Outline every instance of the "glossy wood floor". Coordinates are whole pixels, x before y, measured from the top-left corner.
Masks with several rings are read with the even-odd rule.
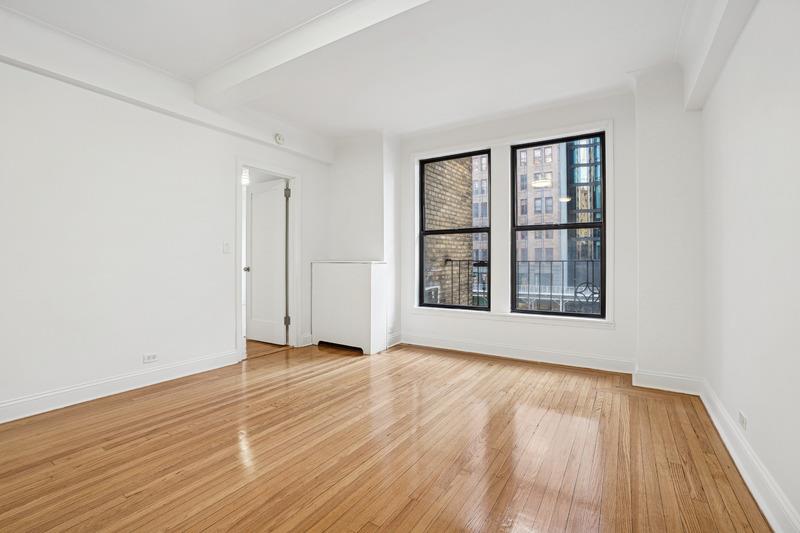
[[[250,359],[267,355],[271,355],[278,352],[284,351],[289,349],[289,346],[262,342],[248,339],[247,338],[245,347],[246,357]]]
[[[484,531],[765,531],[769,529],[697,398],[632,388],[629,376],[512,361],[406,346],[369,358],[330,347],[287,350],[214,371],[83,404],[0,426],[0,531],[107,530],[368,531],[461,530]]]

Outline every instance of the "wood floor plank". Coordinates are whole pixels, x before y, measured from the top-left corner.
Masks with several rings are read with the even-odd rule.
[[[745,483],[735,466],[729,452],[725,447],[704,406],[699,397],[693,397],[691,401],[695,411],[695,420],[699,421],[706,433],[706,439],[713,449],[723,469],[731,488],[735,494],[738,501],[747,517],[750,527],[759,532],[770,531],[770,528],[763,514],[757,505]]]
[[[502,359],[414,346],[400,346],[378,355],[362,356],[334,346],[290,348],[248,343],[248,359],[242,363],[0,425],[0,531],[262,530],[289,531],[650,531],[770,531],[698,397],[634,388],[628,375]]]

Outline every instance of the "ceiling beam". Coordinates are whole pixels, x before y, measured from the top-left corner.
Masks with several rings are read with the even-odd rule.
[[[758,0],[690,0],[684,18],[682,32],[678,45],[677,58],[683,67],[685,80],[685,106],[687,110],[698,110],[702,109],[725,65]]]
[[[243,54],[202,78],[195,84],[195,97],[198,102],[213,107],[222,107],[234,103],[241,103],[257,97],[257,84],[259,76],[283,64],[402,13],[426,3],[431,0],[352,0],[311,20]]]

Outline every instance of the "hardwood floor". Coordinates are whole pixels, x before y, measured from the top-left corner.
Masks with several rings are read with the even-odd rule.
[[[280,345],[268,343],[247,339],[245,344],[246,356],[249,359],[269,355],[289,349],[289,347],[285,345]]]
[[[505,360],[402,345],[378,356],[361,356],[331,347],[292,349],[248,360],[244,363],[0,425],[0,531],[90,530],[232,530],[363,531],[463,530],[482,531],[769,531],[768,526],[737,471],[698,398],[631,387],[630,376]]]

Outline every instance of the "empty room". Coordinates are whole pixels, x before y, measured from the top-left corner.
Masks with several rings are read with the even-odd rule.
[[[761,532],[800,533],[800,167],[793,161],[800,142],[800,0],[0,0],[0,532],[89,531],[190,531]]]

